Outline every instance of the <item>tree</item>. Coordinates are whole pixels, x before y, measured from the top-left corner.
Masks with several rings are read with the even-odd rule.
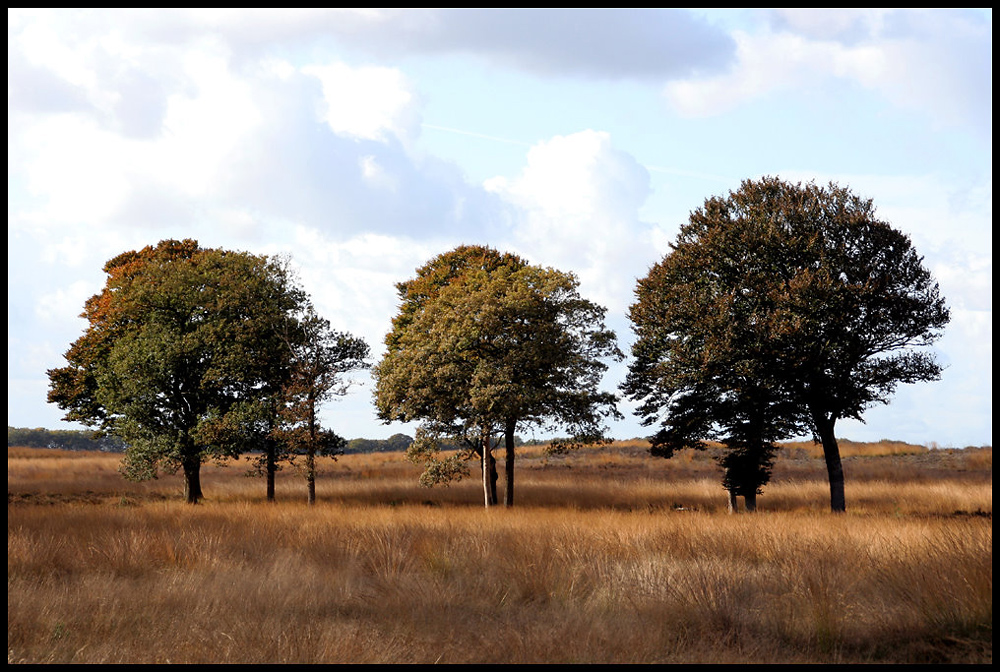
[[[768,310],[767,297],[759,292],[772,273],[764,258],[748,253],[738,258],[740,263],[725,265],[730,258],[714,259],[705,251],[715,239],[707,239],[700,244],[678,245],[637,284],[637,301],[630,307],[630,316],[637,339],[632,347],[633,360],[621,389],[639,404],[635,412],[649,425],[659,421],[661,428],[651,439],[651,454],[669,459],[681,448],[703,449],[711,443],[722,443],[727,451],[717,460],[724,471],[723,486],[729,493],[730,510],[735,512],[738,496],[744,497],[748,512],[756,509],[756,497],[769,480],[775,451],[774,442],[804,428],[807,421],[787,385],[774,375],[781,353],[771,349],[769,323],[760,316]]]
[[[515,433],[518,427],[569,428],[576,442],[591,442],[603,437],[603,419],[618,416],[613,394],[598,390],[607,358],[621,358],[612,332],[604,327],[604,309],[579,297],[577,280],[570,274],[529,265],[514,255],[501,254],[489,248],[463,246],[430,261],[413,280],[397,285],[402,305],[386,340],[387,352],[375,369],[377,410],[384,422],[421,420],[424,424],[410,448],[410,455],[428,461],[423,483],[446,482],[462,475],[461,456],[442,461],[435,458],[441,438],[459,440],[481,459],[486,504],[496,503],[493,452],[502,436],[506,454],[505,506],[514,505]]]
[[[436,256],[419,269],[415,277],[396,285],[401,304],[399,312],[392,320],[393,328],[386,337],[388,352],[396,352],[400,347],[398,341],[413,321],[421,312],[427,302],[437,297],[441,289],[452,283],[461,282],[467,272],[479,270],[490,274],[500,268],[519,269],[527,266],[527,262],[516,255],[499,252],[489,247],[462,245],[447,253]],[[483,441],[483,435],[477,431],[473,435],[459,426],[434,420],[435,415],[426,413],[411,416],[423,418],[424,423],[415,440],[407,449],[407,455],[413,462],[426,462],[426,468],[420,480],[427,487],[439,483],[447,483],[468,474],[463,459],[477,455],[481,458],[484,483],[488,483],[487,505],[495,504],[497,474],[492,452]],[[448,442],[448,437],[459,444],[464,455],[456,456],[443,461],[438,458],[442,441]],[[380,417],[388,422],[390,417],[380,411]],[[409,407],[411,415],[415,400],[410,399]],[[438,410],[445,408],[447,404],[439,404]]]
[[[134,479],[155,478],[159,470],[183,469],[186,501],[194,504],[202,498],[200,467],[205,460],[235,457],[246,445],[246,428],[253,409],[283,386],[288,369],[288,350],[281,341],[304,300],[284,265],[266,257],[240,252],[200,248],[195,240],[166,240],[138,251],[126,252],[110,260],[103,268],[108,276],[104,289],[87,301],[83,315],[89,326],[66,353],[67,366],[47,371],[50,379],[49,401],[66,411],[66,420],[82,422],[127,442],[122,468],[125,476]]]
[[[846,510],[843,470],[834,429],[839,418],[862,419],[866,409],[889,401],[898,384],[937,380],[942,369],[931,354],[918,348],[929,346],[940,336],[950,317],[937,285],[907,236],[876,217],[874,204],[837,185],[791,184],[772,177],[744,183],[726,198],[711,198],[692,214],[669,253],[640,284],[631,316],[638,336],[625,389],[647,424],[661,422],[660,445],[673,446],[668,439],[720,436],[731,439],[733,448],[758,446],[749,473],[767,464],[766,443],[805,429],[823,446],[831,493],[831,510]],[[761,429],[759,438],[748,443],[746,432],[756,423]]]
[[[368,345],[361,339],[333,330],[328,320],[317,315],[312,305],[306,304],[296,319],[288,322],[280,335],[287,369],[279,380],[280,387],[270,386],[267,391],[239,404],[227,416],[228,424],[224,429],[230,440],[238,436],[245,446],[255,448],[248,458],[251,464],[250,475],[264,475],[268,502],[276,501],[275,480],[282,463],[295,463],[298,457],[304,457],[303,473],[306,480],[309,505],[315,504],[315,459],[317,455],[336,456],[342,453],[347,442],[333,431],[322,427],[319,418],[320,407],[329,400],[347,393],[349,386],[342,376],[352,371],[367,368]]]
[[[317,455],[335,456],[342,453],[347,441],[331,430],[322,428],[318,414],[320,406],[334,397],[346,395],[349,385],[343,378],[348,372],[368,368],[369,347],[362,339],[333,330],[328,320],[320,317],[310,308],[299,322],[294,339],[290,343],[292,353],[291,376],[283,390],[283,406],[280,413],[279,440],[286,448],[288,455],[304,455],[304,475],[306,480],[309,506],[315,504],[315,459]]]

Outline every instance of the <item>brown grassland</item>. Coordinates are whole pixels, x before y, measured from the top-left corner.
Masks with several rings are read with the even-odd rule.
[[[476,476],[447,488],[421,489],[415,468],[400,454],[349,455],[322,465],[314,508],[305,504],[305,482],[291,469],[279,473],[277,504],[265,504],[263,481],[245,477],[246,464],[207,465],[202,476],[206,500],[195,507],[182,502],[179,475],[139,484],[126,482],[117,473],[118,455],[8,448],[8,663],[992,663],[992,447],[933,450],[894,442],[843,445],[848,513],[833,516],[820,449],[812,444],[785,444],[755,514],[728,515],[718,469],[708,453],[682,454],[671,460],[654,459],[634,440],[549,458],[533,447],[518,449],[516,508],[484,510]]]

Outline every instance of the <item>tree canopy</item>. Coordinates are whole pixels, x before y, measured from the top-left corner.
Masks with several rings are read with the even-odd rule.
[[[842,417],[862,420],[865,410],[888,401],[898,384],[938,379],[941,369],[932,354],[917,349],[935,342],[950,318],[936,283],[907,236],[876,217],[873,202],[836,185],[792,184],[773,178],[745,182],[726,198],[713,197],[691,214],[668,255],[640,281],[630,314],[637,337],[624,392],[639,404],[637,411],[647,425],[659,424],[652,451],[668,457],[676,449],[718,439],[743,455],[730,458],[732,485],[745,480],[743,490],[766,478],[773,441],[807,430],[823,444],[830,482],[832,511],[845,511],[843,470],[833,427]]]
[[[66,352],[67,366],[50,370],[49,400],[66,411],[66,420],[79,421],[125,440],[127,447],[122,470],[128,478],[154,478],[160,469],[184,470],[186,498],[193,503],[201,499],[200,466],[207,459],[233,457],[248,446],[246,433],[232,427],[247,427],[264,399],[277,395],[288,380],[291,353],[282,335],[295,331],[296,316],[305,304],[305,296],[280,261],[243,252],[201,248],[195,240],[167,240],[153,246],[119,255],[104,265],[108,277],[103,291],[87,300],[83,316],[89,323],[84,333]]]
[[[614,394],[599,390],[607,359],[621,358],[613,333],[604,326],[604,309],[580,297],[574,275],[530,265],[518,257],[482,247],[463,246],[439,256],[420,269],[416,279],[397,285],[402,306],[386,339],[387,353],[374,370],[376,382],[375,403],[383,421],[422,421],[423,427],[411,449],[421,456],[430,457],[424,450],[439,436],[465,439],[482,457],[486,501],[490,504],[489,465],[494,437],[503,437],[507,454],[505,505],[513,505],[514,436],[517,428],[568,428],[577,441],[594,441],[603,436],[603,419],[617,416]],[[454,477],[454,469],[430,459],[427,483]]]

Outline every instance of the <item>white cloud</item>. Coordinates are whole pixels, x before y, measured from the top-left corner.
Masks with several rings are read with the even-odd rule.
[[[43,24],[30,14],[10,45],[16,57],[18,45],[29,45],[35,68],[85,88],[87,102],[100,99],[102,105],[51,103],[44,111],[20,105],[31,88],[9,89],[9,108],[16,111],[9,122],[8,167],[14,186],[32,198],[9,199],[9,226],[59,246],[74,236],[110,227],[125,231],[143,229],[157,237],[187,237],[193,226],[210,227],[212,239],[258,239],[269,222],[292,220],[322,226],[349,235],[364,229],[403,231],[432,224],[445,229],[470,228],[480,217],[484,196],[469,192],[458,171],[430,158],[411,157],[406,145],[419,129],[419,101],[403,74],[394,68],[351,66],[335,61],[299,68],[271,55],[254,64],[233,61],[230,47],[218,38],[198,33],[185,42],[144,42],[103,16],[92,36],[80,37],[55,20]],[[132,73],[137,62],[164,76],[156,81],[163,108],[150,115],[141,113],[149,83],[120,73]],[[33,30],[43,35],[42,45],[57,44],[47,60],[32,55],[39,49],[29,37]],[[147,16],[126,15],[120,25],[143,24]]]
[[[682,9],[593,8],[561,9],[451,8],[427,8],[267,12],[262,10],[218,13],[217,21],[208,22],[202,11],[172,16],[190,32],[207,25],[218,25],[238,51],[252,51],[269,39],[272,43],[308,43],[333,36],[361,53],[382,58],[410,54],[470,56],[500,62],[534,73],[610,78],[664,79],[724,67],[732,57],[733,45],[726,33]]]
[[[680,112],[689,116],[719,115],[776,90],[812,85],[817,77],[836,77],[855,80],[871,88],[886,80],[890,56],[884,47],[868,46],[848,46],[832,41],[817,41],[792,33],[749,33],[740,31],[734,34],[737,44],[737,65],[728,73],[710,78],[670,82],[665,89],[667,97]]]
[[[95,76],[86,59],[81,58],[81,54],[90,51],[91,45],[86,44],[86,38],[74,38],[71,33],[59,29],[65,27],[56,22],[57,17],[54,12],[32,12],[27,14],[15,11],[12,16],[9,12],[8,37],[8,50],[23,56],[29,64],[50,71],[59,78],[71,84],[87,89],[95,87]]]
[[[77,281],[66,287],[61,287],[51,292],[42,295],[36,305],[36,312],[41,319],[48,322],[59,322],[65,320],[69,315],[78,316],[83,310],[85,301],[96,292],[89,282]]]
[[[529,151],[526,164],[521,174],[512,180],[496,179],[488,181],[485,186],[518,206],[524,212],[513,231],[513,242],[532,262],[578,271],[585,295],[614,311],[623,312],[630,298],[635,274],[642,274],[654,260],[650,228],[639,220],[638,212],[649,193],[649,174],[631,155],[614,148],[607,133],[589,130],[566,136],[559,136],[537,144]]]
[[[109,217],[126,196],[129,189],[126,160],[126,144],[113,134],[100,128],[88,117],[59,115],[43,117],[21,128],[19,134],[10,140],[17,145],[16,155],[23,158],[26,163],[13,166],[13,170],[24,178],[27,190],[44,204],[32,219],[34,224],[48,227],[56,223],[93,223]]]
[[[778,90],[818,87],[829,77],[856,83],[877,93],[894,104],[930,116],[941,124],[967,126],[986,138],[991,135],[992,109],[992,24],[978,14],[962,10],[809,10],[776,10],[772,24],[732,32],[737,45],[736,64],[726,73],[671,82],[664,89],[675,109],[689,116],[717,115]]]
[[[523,9],[487,8],[389,9],[381,8],[273,9],[121,10],[111,13],[61,10],[57,13],[40,14],[14,11],[15,30],[26,32],[25,24],[37,23],[36,33],[53,24],[63,29],[72,24],[85,27],[81,34],[129,35],[135,42],[156,45],[188,43],[209,36],[224,39],[238,60],[254,61],[272,47],[295,50],[312,47],[333,38],[367,57],[385,58],[408,54],[457,55],[502,62],[529,72],[614,79],[631,78],[660,80],[723,68],[732,58],[733,42],[725,32],[685,10],[666,8],[640,9],[631,8]],[[43,35],[32,40],[43,46]]]
[[[257,84],[231,71],[224,53],[207,50],[195,50],[183,55],[184,68],[190,82],[185,89],[171,93],[163,125],[163,137],[141,148],[142,157],[135,157],[136,162],[142,162],[143,172],[156,180],[188,196],[198,196],[217,191],[237,153],[259,130],[264,120],[255,92]]]
[[[785,30],[817,40],[835,40],[848,43],[864,39],[867,35],[879,31],[884,24],[886,16],[893,10],[878,8],[777,8],[770,11],[768,15],[776,30]]]
[[[14,222],[30,226],[30,231],[62,236],[82,227],[111,224],[133,200],[146,194],[168,194],[174,208],[184,201],[216,195],[227,176],[235,155],[259,127],[262,120],[249,83],[228,71],[225,54],[211,45],[198,45],[159,56],[175,63],[185,75],[183,85],[165,92],[163,113],[157,122],[157,131],[138,138],[122,132],[121,125],[93,112],[93,108],[67,113],[14,116],[9,142],[8,170],[24,181],[25,189],[35,198],[31,204],[14,203]],[[88,86],[107,99],[129,98],[131,91],[92,58],[91,50],[83,49],[76,54],[77,67],[86,69]],[[126,227],[145,226],[157,217],[124,222]]]
[[[680,10],[262,10],[8,11],[8,255],[9,389],[43,391],[38,379],[79,332],[81,302],[100,287],[107,258],[167,238],[195,237],[205,245],[291,254],[316,302],[337,327],[362,335],[378,348],[396,306],[394,286],[430,257],[461,243],[486,243],[580,275],[585,296],[608,307],[622,341],[629,331],[623,317],[637,278],[665,251],[668,236],[689,206],[719,184],[704,174],[751,174],[763,165],[785,165],[796,150],[775,139],[775,152],[761,144],[759,161],[749,161],[738,148],[713,144],[726,130],[715,124],[651,117],[650,89],[673,79],[678,104],[699,115],[751,100],[785,103],[791,91],[848,81],[837,91],[873,90],[898,105],[933,112],[936,120],[978,124],[991,135],[991,31],[960,11],[770,12],[770,28],[729,33]],[[836,180],[874,198],[885,218],[912,234],[957,313],[941,349],[955,362],[948,376],[978,371],[963,352],[990,359],[992,334],[981,329],[991,311],[991,177],[853,176]],[[479,138],[517,138],[501,157],[484,141],[452,152],[463,165],[435,158],[433,142],[413,143],[423,114],[437,128],[475,128]],[[971,165],[952,135],[933,135],[927,155],[949,146],[948,165]],[[649,176],[636,159],[673,165],[650,200]],[[890,109],[866,128],[878,153],[877,133],[901,117]],[[990,398],[991,382],[961,376],[968,395]],[[475,92],[451,90],[452,76],[477,76]],[[846,170],[834,157],[816,155],[816,170]],[[475,161],[477,175],[503,175],[477,186],[462,174]],[[980,172],[991,145],[983,142],[968,174]],[[540,138],[517,168],[517,144]],[[713,76],[732,63],[737,43],[740,57],[729,74]],[[358,407],[356,415],[370,422],[370,409]]]
[[[367,155],[359,158],[359,166],[363,176],[367,182],[373,185],[392,191],[396,189],[397,183],[396,179],[391,175],[386,172],[384,168],[380,165],[376,157],[372,155]]]
[[[325,108],[324,119],[335,133],[349,137],[370,140],[385,141],[392,136],[403,139],[412,138],[419,127],[419,119],[415,111],[415,95],[402,73],[396,69],[368,66],[353,68],[341,63],[302,67],[303,72],[320,80],[324,96]]]

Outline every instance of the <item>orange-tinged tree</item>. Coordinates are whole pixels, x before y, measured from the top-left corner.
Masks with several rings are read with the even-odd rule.
[[[291,354],[281,336],[290,331],[305,298],[283,265],[272,259],[243,252],[200,248],[195,240],[167,241],[116,256],[104,266],[108,277],[104,289],[86,302],[84,314],[89,326],[65,354],[67,365],[50,371],[49,401],[66,410],[66,420],[78,421],[123,439],[127,445],[122,471],[132,479],[154,478],[161,469],[183,470],[186,500],[194,504],[202,498],[200,467],[205,460],[231,458],[247,447],[245,433],[228,431],[229,426],[245,425],[245,418],[234,419],[286,385]]]

